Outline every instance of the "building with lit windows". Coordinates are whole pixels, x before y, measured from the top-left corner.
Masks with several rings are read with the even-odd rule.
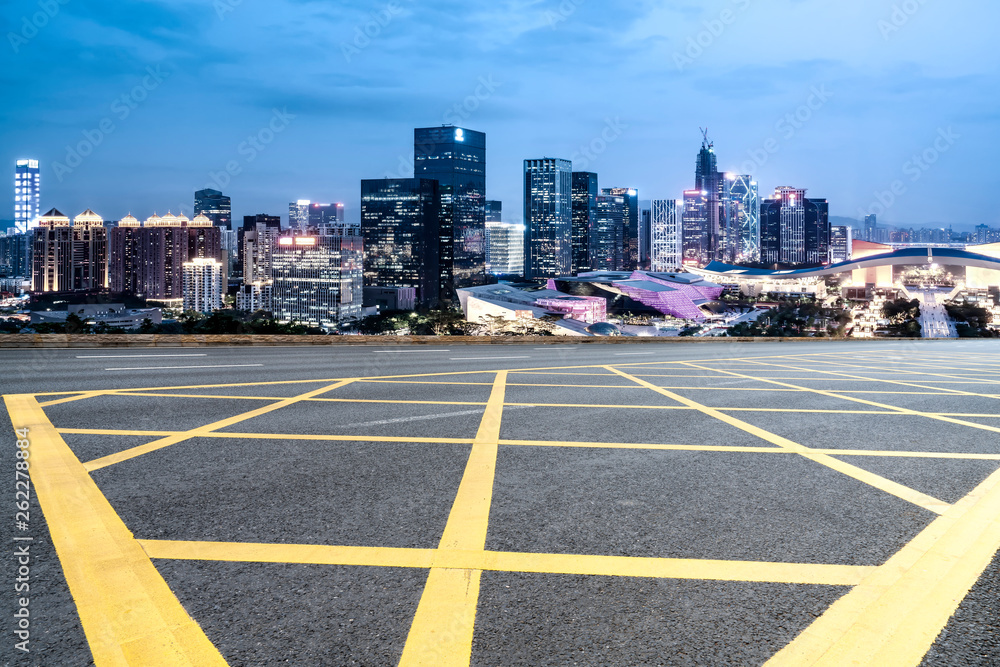
[[[830,247],[830,262],[834,264],[848,261],[851,257],[852,235],[852,228],[848,226],[831,226]]]
[[[487,265],[489,274],[499,276],[520,276],[524,268],[524,245],[525,225],[499,222],[487,222],[486,226],[487,244]]]
[[[28,233],[18,233],[0,236],[0,275],[11,277],[30,277],[31,265],[32,235]]]
[[[220,191],[212,189],[205,189],[195,192],[194,201],[194,216],[203,215],[210,220],[213,226],[229,229],[232,225],[231,201],[230,197],[223,195]]]
[[[183,215],[175,216],[169,213],[164,216],[153,215],[143,223],[129,214],[120,221],[117,227],[110,230],[108,269],[110,290],[114,293],[126,293],[150,299],[183,299],[183,263],[199,258],[222,261],[221,227],[215,226],[207,216],[199,214],[192,220]]]
[[[40,169],[38,160],[30,159],[16,160],[15,167],[14,194],[15,208],[15,226],[19,233],[25,233],[34,226],[40,214]]]
[[[589,235],[589,255],[591,271],[615,271],[627,262],[626,256],[628,251],[625,239],[628,212],[625,197],[617,195],[604,194],[596,196],[596,219]]]
[[[586,272],[592,269],[590,257],[590,235],[597,223],[597,198],[600,193],[598,185],[598,174],[591,172],[572,172],[572,273]]]
[[[604,188],[601,195],[621,197],[623,201],[623,213],[621,237],[621,247],[620,256],[617,262],[616,270],[630,271],[638,269],[640,253],[640,240],[639,227],[640,217],[638,191],[633,188]]]
[[[418,303],[431,308],[438,303],[441,271],[439,255],[442,218],[441,213],[441,196],[438,182],[432,179],[416,178],[412,179],[385,179],[363,180],[361,184],[361,232],[365,241],[364,285],[370,287],[407,287],[416,289]]]
[[[221,309],[223,305],[222,297],[225,283],[222,263],[214,259],[206,258],[196,258],[191,261],[184,263],[182,271],[183,291],[183,307],[185,311],[190,310],[203,313],[210,313]]]
[[[829,263],[830,253],[830,226],[827,200],[806,198],[806,189],[787,187],[777,187],[773,197],[764,199],[761,203],[760,223],[761,227],[761,262],[768,264],[780,264],[793,267],[800,265],[817,265]]]
[[[760,261],[760,202],[757,182],[750,175],[726,174],[724,182],[723,205],[725,217],[722,260],[738,263],[755,263]]]
[[[681,220],[682,203],[675,200],[652,200],[651,205],[651,213],[650,232],[651,236],[650,259],[651,270],[655,272],[678,271],[682,265]]]
[[[548,158],[524,160],[524,222],[526,229],[524,274],[527,279],[547,278],[570,273],[572,269],[572,164],[569,160]]]
[[[359,319],[362,315],[363,297],[363,244],[360,230],[351,226],[336,230],[321,228],[295,235],[288,233],[279,238],[272,255],[272,309],[275,319],[285,322],[293,321],[324,328],[334,328],[343,322]]]
[[[486,214],[486,133],[448,125],[414,130],[414,177],[418,179],[433,179],[439,182],[441,204],[438,259],[440,274],[440,298],[452,299],[457,288],[485,284],[487,280],[485,232]]]
[[[75,218],[71,225],[69,218],[53,208],[38,220],[38,227],[32,230],[33,243],[32,292],[45,292],[95,291],[107,288],[108,241],[102,218],[89,209]]]
[[[700,266],[710,262],[709,239],[707,222],[708,216],[709,200],[708,191],[700,190],[686,190],[683,195],[682,228],[682,262],[688,266]]]

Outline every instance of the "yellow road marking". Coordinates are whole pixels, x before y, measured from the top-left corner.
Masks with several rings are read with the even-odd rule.
[[[939,633],[1000,548],[1000,471],[997,471],[971,493],[953,506],[849,593],[832,605],[825,613],[766,664],[771,667],[826,665],[833,667],[845,665],[876,665],[888,667],[918,666]]]
[[[950,505],[940,500],[825,454],[821,454],[804,446],[719,411],[707,407],[690,399],[668,391],[609,366],[609,369],[639,384],[689,406],[694,407],[705,414],[753,435],[799,454],[815,462],[926,509],[937,514],[943,513]]]
[[[859,566],[691,559],[562,554],[499,552],[476,550],[445,550],[291,544],[274,544],[138,540],[151,558],[192,560],[313,564],[385,567],[426,568],[436,567],[454,570],[469,570],[624,577],[658,578],[853,586],[858,584],[877,568],[869,566]]]
[[[90,472],[164,448],[192,438],[200,437],[219,429],[286,407],[306,399],[311,398],[349,384],[353,380],[341,380],[334,384],[322,387],[298,396],[284,399],[276,403],[225,419],[188,431],[166,437],[156,441],[97,459],[84,464],[87,471]]]
[[[792,451],[775,446],[727,446],[636,443],[548,441],[511,439],[498,441],[500,445],[519,446],[656,450],[763,453],[770,454],[797,454]],[[199,437],[227,439],[304,440],[308,441],[397,443],[404,444],[474,444],[474,439],[418,437],[347,435],[332,435],[213,432]],[[815,453],[836,456],[866,456],[941,459],[1000,460],[1000,454],[848,449],[817,449],[810,450]],[[56,429],[60,434],[115,435],[161,437],[185,433],[177,431],[133,431],[94,429],[67,429]]]
[[[436,559],[430,572],[406,641],[400,662],[401,667],[424,665],[435,667],[469,666],[482,569],[454,569]],[[507,376],[507,371],[498,371],[468,462],[439,545],[439,554],[444,551],[484,551],[492,497]]]
[[[48,420],[34,396],[11,395],[3,397],[15,429],[29,428],[32,481],[95,662],[99,665],[191,666],[226,665],[225,661],[198,625],[186,612],[104,496]]]

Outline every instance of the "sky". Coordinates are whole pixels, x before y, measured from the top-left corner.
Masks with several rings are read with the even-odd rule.
[[[108,219],[180,211],[191,216],[194,190],[213,185],[232,197],[234,219],[261,212],[287,216],[288,201],[344,201],[349,219],[359,219],[361,178],[412,177],[413,128],[451,123],[487,133],[487,198],[502,200],[507,221],[521,221],[523,159],[546,157],[573,159],[575,169],[598,172],[601,187],[636,187],[642,199],[676,198],[693,186],[695,159],[707,126],[722,170],[753,174],[763,195],[782,185],[808,188],[809,196],[829,199],[831,215],[857,218],[875,211],[881,223],[910,226],[1000,226],[1000,212],[993,202],[1000,172],[995,166],[1000,135],[1000,49],[995,45],[1000,3],[978,0],[712,0],[696,2],[641,0],[122,0],[13,0],[0,6],[4,34],[0,48],[0,162],[12,170],[18,157],[42,161],[42,204],[72,216],[89,207]],[[13,187],[0,208],[0,218],[13,218]]]

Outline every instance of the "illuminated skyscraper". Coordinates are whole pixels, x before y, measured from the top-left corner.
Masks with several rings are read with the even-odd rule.
[[[831,263],[836,263],[845,262],[851,259],[852,235],[852,228],[847,226],[831,226],[830,255],[830,259]]]
[[[205,189],[195,192],[194,207],[194,216],[205,215],[210,221],[213,226],[229,229],[232,225],[231,201],[230,197],[223,195],[220,191],[212,189]]]
[[[719,260],[728,263],[755,263],[760,261],[760,206],[757,182],[749,175],[727,174],[724,183],[723,203],[725,216],[724,231],[723,253]]]
[[[599,196],[598,175],[592,172],[572,172],[572,179],[572,273],[576,274],[591,271],[590,248],[590,236],[597,223],[597,197]]]
[[[596,221],[590,232],[590,249],[589,254],[591,271],[613,271],[622,270],[626,261],[627,247],[624,240],[628,210],[625,197],[618,195],[603,194],[596,197]]]
[[[572,266],[572,164],[569,160],[545,158],[524,161],[524,218],[526,229],[525,254],[525,277],[529,279],[550,278],[570,274]]]
[[[623,226],[621,237],[622,246],[618,265],[615,270],[628,271],[637,270],[639,261],[639,221],[640,217],[638,191],[633,188],[603,188],[601,194],[622,197],[624,205]]]
[[[878,242],[877,235],[877,218],[876,214],[870,214],[865,216],[865,235],[864,240],[870,242]]]
[[[414,177],[418,179],[433,179],[439,182],[441,202],[441,219],[439,253],[441,298],[451,299],[456,288],[486,284],[487,280],[485,269],[486,135],[481,132],[450,126],[414,129]]]
[[[486,226],[487,244],[487,264],[489,273],[498,276],[517,276],[522,274],[524,267],[524,247],[525,225],[499,222],[487,222]]]
[[[197,258],[183,264],[183,309],[204,313],[210,313],[222,308],[222,296],[224,289],[224,273],[222,263],[214,259],[206,258]]]
[[[14,191],[15,211],[15,226],[20,233],[26,232],[36,224],[40,214],[40,170],[38,160],[28,159],[16,160],[15,171]]]
[[[416,289],[418,303],[430,307],[438,304],[440,284],[439,250],[441,215],[441,197],[438,182],[432,179],[415,178],[411,179],[385,179],[363,180],[361,184],[361,228],[365,243],[364,284],[369,287],[404,287]]]
[[[806,190],[789,187],[778,187],[773,197],[763,200],[761,204],[761,261],[767,264],[782,264],[791,266],[806,265],[820,265],[830,261],[830,229],[827,200],[805,198]]]
[[[298,200],[289,204],[289,213],[288,217],[290,230],[306,230],[309,224],[309,209],[311,204],[311,200]]]
[[[682,267],[681,220],[682,203],[675,200],[652,200],[651,205],[651,221],[650,270],[654,272],[662,272],[675,271]]]
[[[332,328],[345,321],[359,319],[362,313],[363,293],[363,262],[362,239],[359,229],[352,227],[335,230],[321,228],[301,234],[286,233],[279,238],[272,257],[272,308],[275,319],[286,322],[295,321],[318,327]]]
[[[52,209],[38,220],[38,227],[33,230],[33,249],[32,290],[36,292],[59,292],[100,290],[107,287],[108,248],[107,231],[103,226],[103,220],[89,209],[75,218],[73,223],[56,209]]]
[[[503,222],[502,211],[502,202],[497,200],[486,200],[485,218],[486,222]]]
[[[709,250],[708,218],[709,196],[707,191],[698,189],[684,192],[684,202],[682,218],[682,237],[683,263],[688,265],[703,266],[713,260]]]

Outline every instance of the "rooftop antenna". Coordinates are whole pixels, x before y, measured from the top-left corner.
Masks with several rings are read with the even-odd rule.
[[[699,128],[703,135],[703,149],[706,148],[710,149],[714,148],[714,143],[709,139],[708,134],[708,127],[704,128]]]

